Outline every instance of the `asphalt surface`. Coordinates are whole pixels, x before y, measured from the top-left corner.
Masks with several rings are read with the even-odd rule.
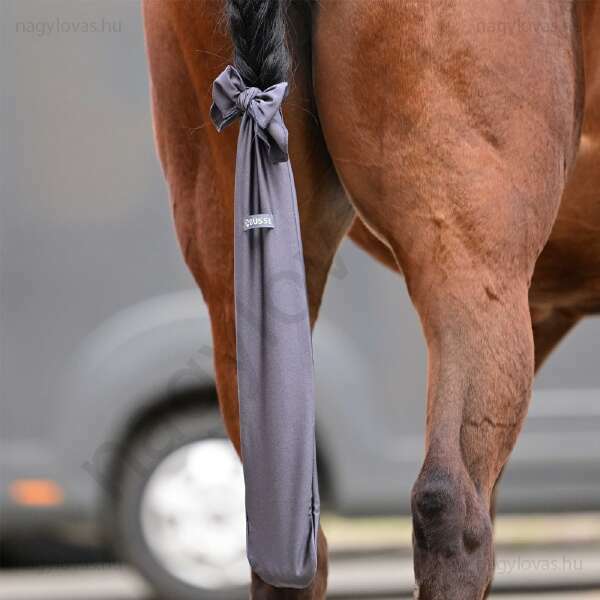
[[[500,550],[497,557],[496,592],[492,597],[497,600],[600,600],[600,547],[587,545],[582,547],[567,546],[550,550],[532,548],[512,550]],[[0,600],[158,600],[141,577],[128,567],[114,566],[96,566],[92,567],[69,567],[45,569],[21,569],[0,571]],[[413,580],[411,557],[404,554],[389,553],[384,555],[356,556],[335,556],[331,559],[328,597],[337,600],[379,600],[394,598],[410,598]]]
[[[497,551],[494,600],[600,600],[600,520],[597,514],[553,516],[504,516],[498,519],[496,530]],[[410,541],[411,524],[409,519],[350,519],[325,517],[331,555],[328,597],[333,600],[376,600],[411,597],[414,579]],[[158,600],[141,577],[127,567],[111,565],[89,565],[90,559],[84,554],[78,564],[86,566],[0,569],[0,600]],[[65,564],[66,557],[55,564]],[[43,545],[44,553],[49,549]]]

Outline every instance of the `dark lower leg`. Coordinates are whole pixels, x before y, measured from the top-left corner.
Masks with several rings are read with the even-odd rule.
[[[533,373],[533,348],[526,285],[521,285],[499,297],[460,298],[461,285],[453,286],[456,294],[445,294],[444,300],[434,298],[430,288],[427,299],[416,299],[428,341],[430,360],[426,459],[413,489],[412,502],[414,533],[415,574],[419,588],[419,598],[423,600],[481,600],[490,584],[493,572],[492,497],[497,480],[515,442],[527,410]]]

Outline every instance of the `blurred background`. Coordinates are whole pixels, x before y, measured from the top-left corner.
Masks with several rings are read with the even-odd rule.
[[[216,403],[209,322],[202,299],[185,267],[175,239],[165,185],[154,150],[143,34],[138,2],[127,0],[60,1],[4,0],[0,4],[2,35],[1,144],[0,290],[0,597],[9,600],[97,598],[103,600],[237,598],[248,580],[241,468],[221,426]],[[318,393],[318,450],[325,528],[332,552],[330,597],[400,597],[412,594],[409,493],[422,461],[426,356],[419,324],[402,281],[348,243],[344,244],[335,262],[315,338]],[[589,319],[577,327],[548,362],[537,380],[529,418],[502,483],[499,504],[496,594],[512,598],[600,598],[600,498],[600,320]]]

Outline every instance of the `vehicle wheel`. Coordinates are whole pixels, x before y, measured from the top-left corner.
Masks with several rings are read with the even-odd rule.
[[[117,552],[145,576],[163,598],[170,600],[226,599],[247,597],[250,573],[245,551],[246,535],[243,474],[239,459],[225,433],[217,407],[189,409],[161,417],[136,434],[125,453],[116,488],[115,516]]]

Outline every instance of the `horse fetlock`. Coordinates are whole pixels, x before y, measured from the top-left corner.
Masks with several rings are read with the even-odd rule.
[[[447,473],[440,471],[424,471],[413,487],[412,498],[413,521],[417,541],[423,548],[441,550],[448,544],[452,544],[464,519],[465,507],[457,481],[452,479]]]
[[[459,470],[447,467],[431,468],[426,464],[413,488],[412,499],[415,573],[419,600],[480,600],[492,576],[493,568],[492,530],[491,519],[484,500],[478,494],[470,478]]]

